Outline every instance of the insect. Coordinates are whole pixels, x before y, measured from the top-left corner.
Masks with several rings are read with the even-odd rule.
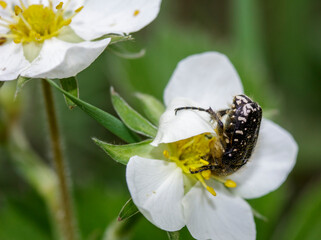
[[[211,108],[206,109],[195,107],[182,107],[174,109],[176,115],[178,111],[185,110],[195,110],[207,112],[211,116],[212,120],[217,122],[217,129],[218,141],[210,141],[209,148],[210,146],[210,154],[201,157],[202,159],[207,161],[209,164],[202,167],[194,171],[189,170],[193,174],[207,170],[211,170],[212,174],[220,176],[230,175],[238,170],[247,163],[252,154],[256,144],[259,132],[262,116],[262,110],[260,106],[246,95],[243,94],[234,96],[232,107],[227,109],[214,112]]]

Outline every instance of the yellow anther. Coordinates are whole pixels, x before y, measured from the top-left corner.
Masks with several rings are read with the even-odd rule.
[[[22,14],[22,9],[18,6],[16,5],[14,8],[15,15],[18,16],[21,12]]]
[[[0,46],[4,44],[7,40],[5,37],[0,37]]]
[[[192,170],[192,172],[197,170],[198,169],[192,166],[188,169],[190,169],[191,172]]]
[[[206,165],[209,165],[209,162],[205,160],[201,159],[200,158],[200,162]]]
[[[205,180],[209,180],[211,176],[211,170],[204,170],[206,171],[202,171],[201,173],[203,177]]]
[[[224,185],[229,188],[233,188],[237,187],[236,181],[235,183],[233,180],[228,179],[228,180],[225,181]]]
[[[169,152],[166,150],[164,150],[163,153],[164,157],[168,159],[169,157]]]
[[[66,19],[68,20],[65,20],[63,24],[64,26],[68,26],[71,22],[73,20],[70,19]]]
[[[7,6],[7,3],[4,1],[0,1],[0,5],[4,10]]]
[[[213,196],[216,196],[216,194],[215,190],[211,187],[207,186],[206,188],[208,192],[209,191]]]
[[[77,13],[78,13],[85,7],[83,6],[80,7],[74,11]]]
[[[62,9],[63,5],[63,2],[60,2],[56,7],[57,11],[58,10]]]
[[[133,15],[136,16],[140,13],[140,10],[135,10]]]

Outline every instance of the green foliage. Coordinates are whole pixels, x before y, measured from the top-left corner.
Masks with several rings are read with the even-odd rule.
[[[138,143],[134,143],[125,145],[115,145],[104,142],[97,139],[93,138],[93,141],[105,151],[111,158],[120,163],[126,165],[131,157],[136,155],[139,156],[147,158],[156,159],[162,158],[162,151],[163,151],[161,147],[156,148],[150,145],[150,144],[152,140],[146,140]]]
[[[113,87],[111,90],[111,98],[114,108],[121,119],[126,126],[133,131],[140,134],[144,135],[148,137],[155,137],[157,133],[157,128],[153,125],[146,119],[142,116],[126,103],[124,99],[120,97],[118,93],[113,90]]]
[[[17,80],[16,92],[15,93],[15,98],[17,98],[17,97],[21,91],[22,89],[25,85],[25,84],[29,82],[30,79],[31,81],[31,78],[30,78],[19,76]]]
[[[165,110],[165,108],[164,106],[159,100],[152,96],[147,94],[140,93],[136,93],[135,95],[139,101],[140,105],[140,107],[142,110],[147,119],[148,119],[154,124],[157,126],[158,126],[160,117]]]
[[[122,221],[126,220],[131,217],[138,213],[139,213],[139,211],[135,204],[134,204],[132,199],[130,198],[125,204],[121,210],[118,216],[118,221]]]
[[[180,239],[179,236],[180,235],[179,232],[167,232],[167,233],[169,240],[179,240]]]
[[[306,239],[309,240],[316,240],[320,239],[321,233],[320,222],[321,224],[321,189],[320,187],[321,183],[321,179],[312,181],[310,186],[297,198],[297,200],[290,210],[286,215],[274,234],[273,239],[296,240]]]
[[[62,88],[63,89],[67,92],[74,96],[74,97],[79,98],[79,92],[78,81],[76,77],[69,77],[71,78],[60,79],[60,83]],[[73,101],[64,95],[65,100],[67,105],[70,109],[73,109],[76,105]]]
[[[321,155],[320,141],[321,129],[318,123],[320,116],[319,106],[320,100],[321,58],[321,38],[319,6],[319,0],[306,1],[300,0],[291,1],[285,0],[260,1],[247,0],[241,1],[202,4],[183,1],[163,1],[161,13],[154,22],[144,30],[135,34],[136,41],[128,41],[124,46],[134,52],[138,52],[142,49],[146,49],[146,55],[142,58],[133,60],[121,59],[106,51],[96,62],[78,76],[82,97],[89,100],[93,106],[104,105],[104,111],[112,112],[109,96],[110,85],[116,86],[123,97],[157,127],[159,111],[155,114],[146,111],[154,110],[139,100],[136,106],[130,92],[138,91],[150,94],[158,99],[162,99],[164,89],[178,62],[189,55],[206,51],[221,51],[230,57],[243,82],[247,94],[254,97],[266,109],[277,111],[276,120],[293,134],[300,147],[298,162],[294,170],[283,187],[264,197],[249,201],[253,208],[268,218],[267,223],[256,218],[257,240],[300,239],[319,239],[320,211],[320,182],[314,181],[307,190],[307,181],[320,174],[321,168],[320,153]],[[74,182],[76,207],[80,222],[79,228],[84,239],[97,240],[103,237],[106,227],[112,225],[124,202],[130,197],[126,188],[124,166],[110,161],[105,161],[106,157],[89,138],[93,136],[115,144],[114,136],[83,114],[79,108],[69,111],[65,106],[64,100],[60,97],[55,99],[60,110],[60,119],[63,124],[62,130],[65,134],[66,154],[69,158],[71,176]],[[46,240],[52,239],[45,205],[37,194],[33,193],[29,185],[15,174],[16,166],[7,155],[0,150],[0,239],[23,239]],[[41,156],[47,156],[43,134],[41,95],[37,91],[38,81],[30,81],[19,96],[23,97],[24,111],[22,122],[30,140]],[[145,239],[164,240],[167,234],[151,224],[144,218],[137,220],[128,237],[131,240],[141,240]],[[180,232],[180,239],[193,240],[185,227]],[[110,144],[105,148],[115,155],[118,148]],[[123,124],[131,142],[137,141]],[[5,120],[4,108],[0,108],[0,118]],[[125,165],[128,157],[117,156]],[[108,127],[117,127],[120,121],[117,119],[115,126],[110,123]],[[8,83],[7,81],[0,91],[0,95]],[[8,130],[8,126],[4,124],[3,129]],[[102,145],[109,143],[95,142]]]
[[[51,80],[47,80],[49,83],[61,92],[76,104],[85,112],[108,130],[125,141],[130,142],[134,142],[139,139],[119,120],[113,116],[108,113],[103,111],[100,109],[77,98],[66,91],[60,88],[56,83]]]

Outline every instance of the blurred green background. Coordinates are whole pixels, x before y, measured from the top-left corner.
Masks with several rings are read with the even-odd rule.
[[[253,97],[262,105],[267,116],[292,133],[299,145],[299,153],[296,166],[285,183],[278,190],[259,199],[248,201],[258,212],[267,217],[267,222],[256,218],[257,230],[257,239],[312,239],[321,239],[321,126],[320,99],[321,82],[321,2],[317,0],[274,0],[266,1],[244,0],[203,0],[199,1],[187,0],[168,1],[164,0],[160,14],[156,20],[142,31],[133,34],[135,41],[118,44],[117,47],[132,52],[138,52],[142,49],[146,49],[146,55],[139,59],[122,59],[111,51],[107,51],[98,58],[96,62],[78,76],[80,87],[80,98],[115,115],[111,105],[109,90],[111,85],[134,107],[139,109],[133,93],[138,91],[150,94],[161,100],[163,91],[178,62],[189,55],[206,51],[220,51],[229,57],[239,73],[243,82],[246,94]],[[73,196],[79,221],[79,230],[83,239],[93,240],[101,238],[107,226],[115,220],[122,206],[129,197],[125,179],[125,167],[112,161],[92,142],[91,136],[113,143],[122,143],[78,108],[71,111],[67,109],[62,95],[54,89],[61,129],[64,135],[65,154],[68,159],[70,173],[73,183]],[[0,240],[33,239],[53,239],[49,218],[44,201],[36,190],[28,184],[5,147],[0,147]],[[50,164],[47,145],[48,135],[45,122],[44,109],[40,85],[39,81],[32,81],[24,88],[19,100],[11,104],[8,110],[0,103],[0,139],[4,142],[9,118],[19,121],[33,149]],[[167,239],[166,233],[158,229],[141,216],[132,230],[130,239]],[[11,82],[4,85],[0,92],[0,96],[5,94],[5,90],[17,83]],[[180,239],[192,239],[185,228]]]

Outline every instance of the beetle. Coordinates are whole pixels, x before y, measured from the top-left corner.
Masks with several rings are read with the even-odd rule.
[[[175,109],[175,116],[179,110],[194,110],[207,112],[211,117],[211,119],[217,123],[216,132],[218,136],[218,141],[210,141],[209,145],[210,153],[205,156],[201,156],[202,159],[207,161],[209,164],[192,171],[192,170],[189,171],[193,174],[207,170],[211,170],[211,173],[218,176],[226,176],[235,172],[247,163],[251,156],[256,145],[259,133],[262,117],[262,108],[250,98],[243,94],[234,96],[233,103],[230,108],[218,111],[213,111],[211,107],[207,109],[195,107],[180,107]],[[210,138],[212,136],[206,136]]]

